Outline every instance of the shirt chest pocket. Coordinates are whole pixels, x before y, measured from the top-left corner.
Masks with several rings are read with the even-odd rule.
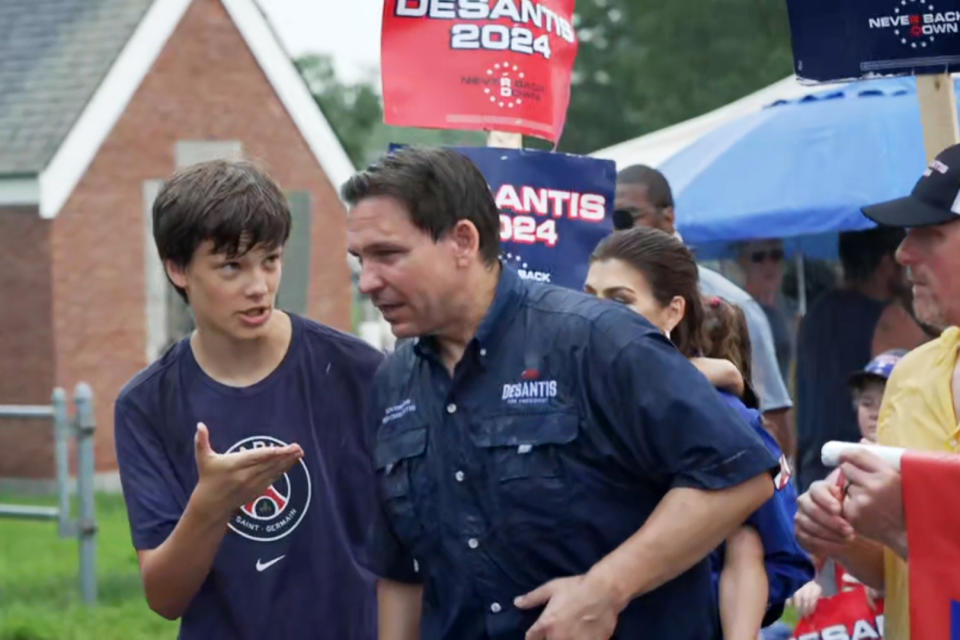
[[[568,469],[564,461],[571,453],[579,434],[580,423],[578,415],[572,412],[552,412],[548,413],[493,416],[479,420],[471,430],[471,439],[477,448],[486,452],[488,476],[495,507],[501,519],[507,523],[545,522],[562,514],[564,503],[572,497]]]
[[[424,426],[379,436],[375,448],[375,461],[377,473],[378,487],[384,510],[393,527],[396,534],[404,544],[413,545],[419,538],[423,532],[422,521],[416,505],[415,495],[423,495],[424,470],[423,466],[427,445],[427,430]]]

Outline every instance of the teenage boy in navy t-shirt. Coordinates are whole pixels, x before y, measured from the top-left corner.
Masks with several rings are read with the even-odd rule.
[[[373,501],[373,478],[363,447],[364,398],[382,355],[353,337],[274,308],[281,275],[283,247],[290,233],[290,214],[284,195],[268,177],[250,164],[217,161],[191,166],[167,180],[153,207],[153,236],[169,279],[193,310],[197,330],[133,378],[122,391],[115,406],[116,446],[122,484],[149,607],[166,618],[181,619],[180,638],[326,638],[372,640],[376,634],[376,608],[373,578],[361,569],[364,538]]]

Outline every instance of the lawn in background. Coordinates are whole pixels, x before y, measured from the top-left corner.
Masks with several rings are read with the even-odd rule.
[[[167,621],[149,610],[144,599],[135,552],[132,546],[122,497],[118,494],[97,494],[98,535],[97,540],[98,605],[93,608],[84,607],[80,601],[78,577],[79,547],[76,539],[61,539],[57,535],[55,522],[0,519],[0,640],[110,640],[175,639],[179,623]],[[0,495],[0,502],[55,505],[54,499]]]
[[[179,623],[167,621],[148,609],[144,598],[135,553],[131,545],[125,508],[120,494],[97,494],[97,516],[99,525],[97,562],[99,599],[96,608],[88,609],[80,603],[78,579],[78,545],[75,539],[62,539],[57,536],[55,523],[0,519],[0,640],[114,640],[175,639]],[[54,499],[12,497],[0,495],[0,502],[54,505]],[[788,609],[783,619],[795,623],[796,613]]]

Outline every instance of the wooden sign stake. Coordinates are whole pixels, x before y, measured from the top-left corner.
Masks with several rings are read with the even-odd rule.
[[[949,73],[921,75],[916,77],[925,149],[928,163],[941,151],[947,147],[960,142],[960,129],[958,125],[957,107],[953,81]]]
[[[521,149],[523,146],[523,138],[522,134],[495,130],[490,130],[487,135],[487,146],[492,147],[516,149]]]

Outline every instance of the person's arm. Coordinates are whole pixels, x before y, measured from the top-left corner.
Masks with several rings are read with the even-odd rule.
[[[840,470],[835,470],[826,480],[814,482],[808,491],[798,499],[798,510],[795,518],[797,539],[808,551],[820,557],[830,557],[841,563],[850,573],[869,586],[882,590],[885,585],[882,546],[856,536],[853,526],[843,518],[843,490],[836,485]]]
[[[835,558],[844,568],[850,574],[869,587],[882,591],[885,587],[883,546],[872,541],[858,537],[847,545]]]
[[[378,617],[378,640],[419,640],[423,590],[422,585],[404,583],[380,578],[377,582]]]
[[[873,357],[892,349],[904,349],[911,350],[927,341],[926,334],[900,302],[892,302],[885,308],[877,322],[872,340],[871,352]]]
[[[842,507],[842,516],[852,525],[859,535],[883,544],[904,559],[908,558],[908,544],[902,493],[901,475],[894,466],[875,455],[864,451],[852,451],[841,457],[841,468],[847,479],[847,488]]]
[[[782,409],[770,410],[763,413],[764,422],[764,426],[776,440],[787,460],[795,460],[797,442],[794,424],[794,414],[792,408],[780,408]]]
[[[618,614],[635,598],[655,589],[676,577],[700,561],[717,546],[761,504],[773,494],[773,487],[769,474],[763,473],[733,487],[712,491],[682,487],[670,489],[641,528],[617,548],[597,563],[584,575],[554,580],[515,600],[517,608],[528,609],[546,604],[546,608],[527,635],[527,640],[546,640],[609,638],[615,628]]]
[[[764,548],[759,533],[749,525],[742,525],[725,540],[724,562],[719,581],[719,604],[721,624],[724,640],[757,640],[767,608],[769,595],[769,583],[764,560]]]
[[[722,390],[732,393],[738,397],[742,397],[745,390],[743,375],[731,361],[725,359],[702,357],[694,357],[689,360],[714,386]]]
[[[209,573],[218,548],[227,529],[227,523],[237,508],[258,496],[304,455],[299,446],[269,447],[228,454],[216,454],[211,447],[207,428],[199,424],[194,442],[199,479],[181,518],[168,537],[156,548],[138,550],[138,557],[146,598],[151,609],[165,618],[176,619],[183,615]]]

